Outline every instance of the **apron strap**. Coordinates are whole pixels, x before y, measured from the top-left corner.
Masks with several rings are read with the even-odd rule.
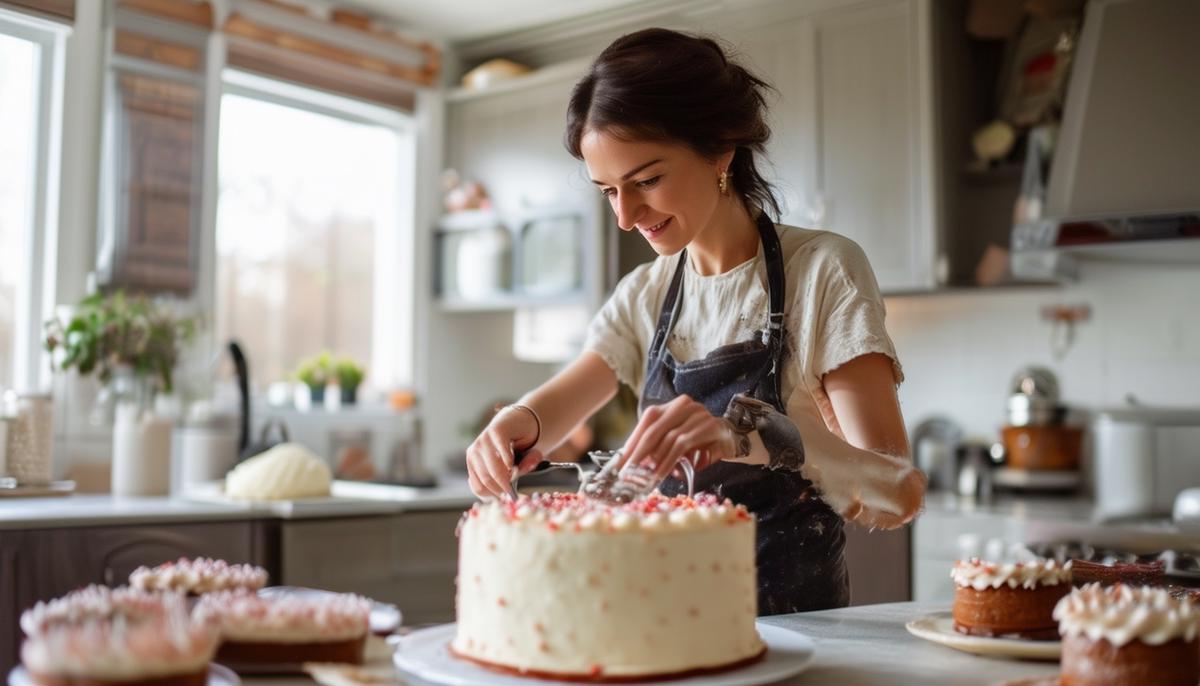
[[[649,349],[648,361],[654,364],[658,363],[666,347],[667,337],[674,326],[680,309],[681,300],[679,296],[682,290],[683,277],[687,261],[687,253],[685,248],[681,253],[671,282],[664,299],[654,338]]]
[[[781,401],[781,359],[783,348],[784,300],[786,282],[780,241],[773,222],[763,212],[757,216],[756,225],[762,242],[768,277],[769,309],[767,326],[763,332],[763,342],[770,350],[770,362],[759,371],[754,383],[750,387],[750,394],[759,397],[759,389],[765,381],[773,393],[768,400],[777,407]],[[676,322],[682,301],[681,295],[684,273],[687,262],[686,249],[681,252],[671,283],[665,296],[653,340],[648,351],[647,370],[653,369],[659,364],[666,349],[666,341]]]
[[[760,386],[766,381],[773,393],[771,400],[773,404],[781,405],[781,380],[782,372],[781,361],[783,349],[783,329],[785,313],[784,302],[786,283],[781,244],[773,222],[764,213],[760,213],[756,221],[763,247],[767,271],[770,309],[766,328],[763,333],[763,343],[767,345],[770,351],[770,364],[762,369],[750,392],[757,397]],[[783,407],[777,407],[781,412]]]

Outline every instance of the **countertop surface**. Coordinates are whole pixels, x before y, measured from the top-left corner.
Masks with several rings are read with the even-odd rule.
[[[846,608],[834,610],[778,616],[765,619],[768,623],[801,632],[814,640],[816,648],[814,661],[802,674],[777,683],[804,686],[859,686],[876,685],[899,686],[997,686],[1016,679],[1054,676],[1059,671],[1057,662],[1035,662],[970,655],[910,635],[905,628],[905,622],[933,612],[949,610],[946,604],[907,602]],[[244,678],[244,686],[304,686],[316,683],[307,678]],[[420,684],[425,682],[407,680],[399,683]],[[531,686],[541,682],[531,681]]]
[[[196,490],[185,496],[161,497],[117,497],[109,495],[77,494],[53,497],[18,498],[12,497],[0,498],[0,529],[34,529],[119,524],[172,523],[242,520],[272,518],[295,519],[325,517],[396,514],[407,511],[447,509],[464,510],[476,501],[467,484],[465,475],[443,475],[433,489],[338,481],[334,482],[333,497],[284,501],[242,502],[226,499],[216,488]]]

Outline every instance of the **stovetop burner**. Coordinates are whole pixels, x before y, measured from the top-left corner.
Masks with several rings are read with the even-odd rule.
[[[1149,554],[1140,554],[1122,550],[1096,546],[1076,541],[1029,544],[1026,548],[1036,555],[1063,563],[1072,559],[1085,561],[1108,566],[1116,564],[1129,564],[1152,565],[1157,562],[1162,562],[1164,575],[1176,579],[1200,582],[1200,554],[1170,550]]]

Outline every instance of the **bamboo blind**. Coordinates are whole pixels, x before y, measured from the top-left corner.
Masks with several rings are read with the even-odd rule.
[[[318,31],[326,29],[373,47],[371,51],[347,47],[347,41],[328,40],[313,36],[313,31],[302,33],[289,28],[284,21],[273,22],[248,12],[232,11],[221,28],[228,38],[227,63],[232,66],[409,111],[413,109],[416,89],[435,85],[440,67],[440,53],[434,45],[388,32],[375,27],[369,18],[346,10],[335,10],[327,20],[310,15],[302,8],[272,0],[261,4],[287,11]]]
[[[66,23],[73,23],[75,14],[75,0],[0,0],[0,6],[20,11],[30,11],[41,16]]]

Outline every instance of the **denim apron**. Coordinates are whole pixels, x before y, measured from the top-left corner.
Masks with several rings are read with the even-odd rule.
[[[712,493],[747,507],[756,517],[756,553],[758,573],[758,615],[767,615],[842,607],[849,603],[849,585],[843,554],[845,541],[842,518],[818,497],[811,483],[797,472],[769,469],[765,466],[722,461],[696,473],[695,490]],[[767,331],[748,341],[721,346],[699,360],[679,364],[666,345],[682,303],[683,274],[687,263],[686,250],[681,254],[647,356],[646,380],[641,396],[639,411],[685,394],[704,405],[714,416],[722,416],[734,394],[747,394],[774,407],[780,413],[786,412],[780,400],[782,366],[785,275],[779,238],[773,223],[762,213],[757,222],[767,268],[770,306]],[[660,488],[667,495],[676,495],[687,487],[680,479],[668,478]]]

